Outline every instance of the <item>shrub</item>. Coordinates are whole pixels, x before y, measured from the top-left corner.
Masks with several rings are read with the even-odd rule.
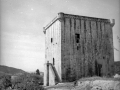
[[[0,77],[0,90],[3,89],[7,89],[7,88],[12,86],[11,80],[11,76],[9,75],[4,75]]]
[[[40,75],[32,74],[24,74],[19,76],[18,76],[12,80],[12,88],[14,89],[27,90],[44,90],[44,89],[40,84],[42,81],[43,83],[43,80],[41,76]]]

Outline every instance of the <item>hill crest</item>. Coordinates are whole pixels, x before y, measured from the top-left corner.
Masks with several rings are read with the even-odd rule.
[[[3,65],[0,65],[0,73],[12,74],[13,75],[21,73],[25,73],[25,71],[23,70],[12,67],[7,66]]]

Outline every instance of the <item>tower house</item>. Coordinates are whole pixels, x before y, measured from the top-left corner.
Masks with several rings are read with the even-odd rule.
[[[58,14],[45,28],[44,26],[45,42],[45,67],[44,84],[47,85],[54,85],[58,82],[67,82],[74,81],[78,79],[83,77],[96,76],[112,76],[114,73],[114,62],[113,35],[112,28],[115,23],[113,19],[112,23],[109,19],[98,18],[85,16],[74,15],[62,13],[58,13]]]

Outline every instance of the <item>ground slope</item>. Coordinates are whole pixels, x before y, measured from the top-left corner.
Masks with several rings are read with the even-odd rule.
[[[23,71],[23,70],[11,67],[0,65],[0,74],[5,74],[3,73],[8,74],[12,74],[13,75],[21,73],[25,73],[25,71]]]
[[[120,90],[120,78],[112,78],[98,77],[91,77],[89,78],[83,78],[74,82],[68,83],[60,83],[57,85],[46,87],[44,87],[48,90]]]

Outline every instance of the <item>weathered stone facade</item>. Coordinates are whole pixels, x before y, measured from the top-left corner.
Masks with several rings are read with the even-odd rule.
[[[109,19],[96,18],[92,17],[74,15],[59,13],[57,17],[53,19],[53,21],[44,28],[45,37],[46,49],[45,55],[46,63],[48,62],[54,66],[59,77],[62,82],[67,82],[74,81],[82,77],[95,76],[112,76],[114,73],[114,62],[113,39],[113,35],[112,28],[114,24],[115,23],[111,23]],[[45,65],[46,70],[45,71],[45,75],[44,81],[45,79],[45,85],[54,85],[55,83],[55,79],[56,77],[53,69],[47,64],[48,65]]]

